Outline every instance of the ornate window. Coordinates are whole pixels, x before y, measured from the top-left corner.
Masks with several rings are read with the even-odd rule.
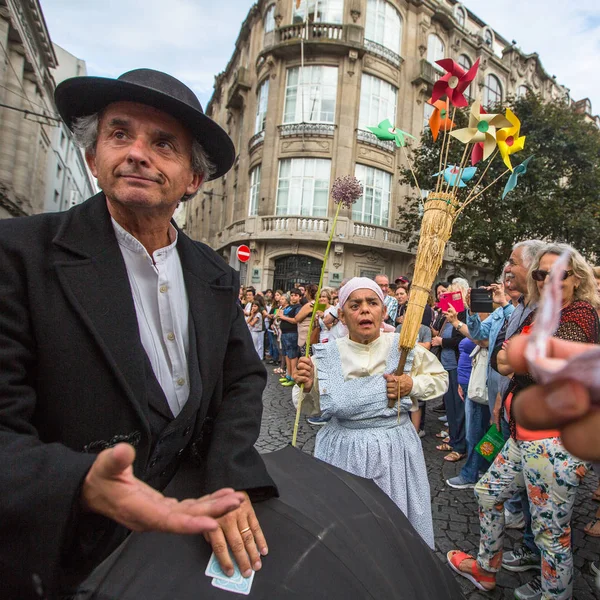
[[[250,174],[249,206],[249,216],[253,216],[258,214],[258,208],[260,188],[261,171],[261,167],[262,166],[258,165],[254,168],[253,168]]]
[[[353,205],[352,214],[352,219],[355,221],[388,227],[392,175],[382,170],[360,164],[356,164],[355,175],[363,185],[363,196]]]
[[[266,34],[274,31],[275,27],[275,21],[274,17],[276,8],[274,3],[267,9],[264,19],[264,33]]]
[[[387,0],[367,0],[367,7],[365,31],[365,39],[380,45],[401,56],[402,19],[400,14]]]
[[[488,28],[487,27],[484,31],[483,35],[484,43],[491,48],[493,48],[494,38],[494,36],[492,30]]]
[[[276,215],[297,215],[323,217],[327,215],[330,181],[331,161],[327,159],[298,158],[279,160],[279,171],[276,210]]]
[[[294,9],[293,12],[293,23],[304,22],[304,21],[322,23],[342,23],[343,17],[343,0],[292,0]]]
[[[519,98],[523,98],[527,96],[530,92],[530,89],[525,85],[521,85],[517,88],[516,93],[516,97]]]
[[[455,11],[455,15],[457,22],[460,26],[464,28],[466,24],[466,13],[465,9],[461,6],[457,4]]]
[[[483,104],[485,108],[502,102],[502,87],[498,78],[495,75],[491,74],[486,77],[483,93]]]
[[[444,43],[440,37],[435,34],[429,34],[428,38],[427,53],[427,61],[434,66],[437,70],[442,71],[442,68],[436,64],[435,65],[436,61],[445,58],[445,47]]]
[[[466,54],[461,54],[458,60],[458,64],[463,68],[465,72],[469,70],[472,66],[471,60]],[[473,98],[472,89],[472,85],[471,83],[467,89],[466,89],[465,93],[468,98]]]
[[[335,111],[337,88],[338,71],[337,67],[318,66],[305,66],[304,68],[296,67],[288,69],[287,76],[284,115],[283,123],[318,122],[334,123],[335,119]]]
[[[260,86],[257,93],[257,108],[256,113],[254,134],[259,133],[265,129],[266,117],[268,105],[269,84],[269,80],[267,77]]]
[[[366,129],[367,126],[373,126],[388,118],[394,126],[396,118],[397,94],[397,88],[383,80],[368,74],[363,73],[361,82],[360,107],[358,129]]]

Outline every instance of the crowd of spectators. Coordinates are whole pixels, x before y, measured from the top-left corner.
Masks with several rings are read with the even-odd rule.
[[[448,375],[448,389],[428,418],[431,434],[440,438],[437,447],[447,462],[463,462],[459,474],[446,482],[451,489],[472,489],[479,503],[480,547],[476,557],[457,550],[447,553],[452,568],[484,592],[494,589],[497,573],[503,568],[509,571],[534,571],[533,579],[513,592],[518,599],[562,599],[573,598],[573,566],[571,520],[577,489],[591,465],[570,454],[562,444],[559,430],[527,431],[516,424],[511,411],[512,398],[535,383],[529,374],[514,374],[506,355],[513,337],[529,332],[534,323],[543,288],[557,258],[568,251],[571,265],[562,274],[563,305],[557,339],[600,344],[600,268],[591,268],[578,251],[569,246],[530,240],[516,244],[498,279],[485,287],[494,303],[489,313],[470,311],[471,289],[468,281],[460,277],[437,282],[431,292],[418,334],[418,344],[436,356]],[[298,357],[304,356],[313,307],[317,303],[311,344],[327,344],[348,334],[338,307],[339,288],[324,287],[316,299],[317,285],[299,283],[286,292],[282,290],[258,292],[252,287],[240,289],[240,298],[258,355],[272,366],[282,386],[292,388]],[[393,282],[383,273],[373,278],[385,297],[381,332],[401,332],[410,296],[411,281],[407,276],[397,276]],[[506,441],[492,463],[482,456],[477,446],[492,426]],[[425,401],[409,414],[419,437],[425,437]],[[523,529],[523,541],[509,551],[503,551],[505,529]],[[441,295],[459,291],[465,308],[458,313],[452,305],[440,307]],[[600,507],[594,520],[584,529],[587,535],[600,538]],[[330,419],[312,415],[308,420],[314,426],[325,426]],[[600,486],[592,499],[600,502]],[[591,563],[591,569],[597,574],[598,563]]]

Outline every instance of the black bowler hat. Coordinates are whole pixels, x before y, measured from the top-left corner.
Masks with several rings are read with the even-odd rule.
[[[235,148],[228,134],[214,121],[206,116],[199,101],[191,89],[178,80],[168,74],[150,69],[136,69],[123,74],[117,79],[85,76],[68,79],[59,84],[55,91],[55,100],[59,113],[70,129],[75,119],[99,112],[113,102],[127,101],[146,104],[170,114],[181,122],[199,142],[216,168],[215,172],[209,179],[215,179],[225,174],[231,167],[235,159]]]

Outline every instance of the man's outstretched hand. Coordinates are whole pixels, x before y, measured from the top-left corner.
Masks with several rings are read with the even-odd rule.
[[[589,392],[582,384],[573,381],[565,380],[547,385],[536,385],[527,388],[516,396],[513,402],[513,409],[516,421],[524,428],[534,430],[559,429],[561,433],[561,440],[566,449],[574,455],[584,460],[600,461],[600,407],[591,403]],[[549,357],[568,359],[598,346],[594,345],[563,341],[552,337],[549,341]],[[527,342],[527,336],[520,336],[511,340],[508,350],[508,360],[517,372],[527,372],[528,368],[524,353]]]
[[[166,497],[153,488],[134,476],[132,467],[135,456],[135,449],[130,445],[122,443],[103,451],[97,456],[82,485],[81,501],[84,511],[97,513],[107,517],[134,531],[159,531],[172,533],[197,534],[216,530],[219,526],[216,519],[239,507],[246,496],[231,489],[223,489],[209,495],[196,499],[188,499],[181,501]]]

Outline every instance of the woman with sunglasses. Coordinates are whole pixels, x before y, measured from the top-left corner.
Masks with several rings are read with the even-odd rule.
[[[486,592],[495,588],[496,574],[502,566],[503,543],[505,521],[503,504],[517,491],[526,488],[535,542],[541,554],[541,579],[530,582],[529,587],[540,592],[541,599],[567,600],[573,597],[573,564],[570,523],[577,488],[587,469],[586,464],[569,453],[562,445],[559,431],[529,431],[517,425],[510,410],[513,396],[535,383],[530,374],[512,374],[511,382],[504,401],[504,408],[509,418],[511,436],[488,471],[474,488],[480,510],[480,545],[477,559],[457,550],[447,553],[448,561],[454,570]],[[555,338],[586,343],[599,343],[600,327],[596,311],[598,300],[593,272],[582,256],[573,248],[564,244],[557,244],[544,248],[533,261],[528,276],[529,295],[532,302],[539,302],[542,291],[555,262],[562,253],[569,252],[571,258],[569,268],[561,274],[563,303],[560,322]],[[505,375],[511,375],[512,369],[507,360],[507,352],[504,348],[498,355],[499,371]],[[526,318],[515,335],[528,332],[535,323],[535,312]]]

